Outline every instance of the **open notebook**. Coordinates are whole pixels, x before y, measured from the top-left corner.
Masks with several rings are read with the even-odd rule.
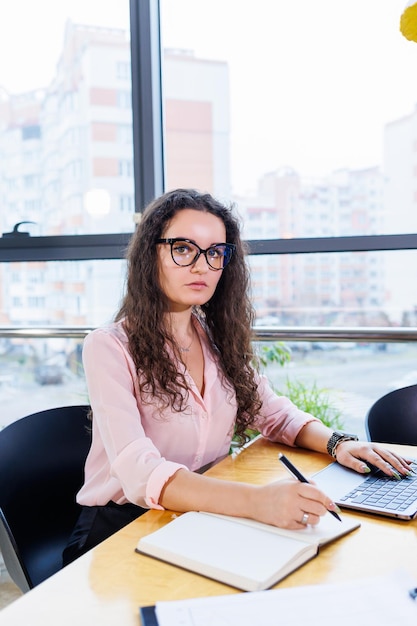
[[[355,529],[360,525],[358,521],[345,519],[340,522],[329,514],[324,516],[318,526],[295,531],[285,530],[248,519],[200,512],[189,512],[181,515],[163,527],[139,540],[136,551],[184,568],[246,591],[254,591],[267,589],[309,560],[316,556],[321,546]]]
[[[400,480],[388,477],[379,470],[375,468],[370,474],[364,475],[344,467],[335,462],[325,468],[314,475],[314,480],[319,487],[341,507],[393,517],[406,520],[414,519],[417,515],[417,461],[414,460],[411,466],[415,473],[411,476]]]

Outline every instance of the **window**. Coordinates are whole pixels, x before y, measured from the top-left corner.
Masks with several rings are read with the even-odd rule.
[[[354,237],[399,232],[416,232],[417,212],[410,202],[414,197],[406,173],[414,169],[393,155],[413,159],[414,150],[403,149],[408,140],[414,147],[414,96],[410,82],[399,80],[397,67],[413,73],[408,44],[398,31],[398,18],[404,7],[399,0],[370,0],[364,5],[351,2],[345,16],[347,28],[337,34],[329,25],[338,23],[338,9],[331,0],[301,0],[296,6],[286,0],[261,0],[255,10],[262,18],[263,30],[257,45],[248,46],[246,32],[253,32],[253,6],[238,1],[202,0],[198,4],[190,0],[161,1],[163,98],[166,187],[193,186],[210,191],[223,200],[236,202],[247,239],[274,239],[280,247],[294,239]],[[2,100],[8,105],[0,110],[0,144],[1,166],[0,193],[4,208],[0,216],[1,232],[10,232],[18,221],[35,222],[24,227],[33,235],[54,236],[125,234],[117,243],[120,256],[134,227],[133,211],[144,204],[138,196],[150,176],[139,176],[137,169],[141,157],[151,172],[160,146],[156,141],[144,148],[140,142],[155,129],[146,106],[131,106],[138,89],[132,89],[130,76],[146,78],[146,72],[138,72],[138,56],[131,57],[139,26],[144,24],[147,1],[100,2],[93,0],[54,3],[56,22],[48,24],[47,50],[42,56],[38,45],[49,0],[24,1],[30,32],[22,32],[20,16],[11,9],[0,22],[0,43],[11,62],[1,70]],[[328,301],[330,271],[335,303],[345,291],[363,302],[362,291],[378,283],[388,313],[397,295],[407,309],[413,305],[409,284],[414,284],[413,265],[404,266],[401,280],[387,267],[393,257],[371,252],[358,270],[355,253],[321,259],[318,255],[278,255],[275,273],[271,274],[268,254],[255,259],[263,282],[257,285],[258,305],[267,307],[267,286],[278,281],[287,302],[295,297],[307,278],[315,284],[314,301]],[[377,10],[380,16],[369,51],[369,33],[365,25]],[[23,39],[34,60],[29,74],[20,54]],[[375,255],[381,260],[376,277],[368,271]],[[144,95],[158,93],[156,80],[149,88],[140,84]],[[71,263],[62,265],[64,283]],[[139,19],[130,24],[130,7]],[[329,48],[338,71],[328,61]],[[134,133],[134,114],[141,132]],[[386,64],[386,55],[399,62]],[[375,81],[369,90],[371,70]],[[242,28],[235,28],[237,14]],[[354,32],[356,46],[350,46]],[[66,259],[63,245],[58,247]]]
[[[100,176],[99,184],[94,170],[95,159],[112,159],[117,163],[121,147],[126,144],[128,135],[132,136],[129,0],[110,0],[104,4],[98,0],[73,1],[61,0],[58,4],[52,0],[23,0],[14,7],[0,9],[0,58],[8,59],[0,68],[0,146],[1,162],[0,195],[2,199],[1,232],[9,231],[18,220],[34,221],[40,226],[31,233],[43,235],[105,233],[109,231],[108,219],[89,214],[82,202],[68,220],[63,217],[63,209],[68,207],[67,198],[76,192],[81,197],[98,187],[108,189],[109,193],[126,193],[125,172]],[[115,129],[115,140],[99,148],[92,131],[99,123],[126,127],[120,139]],[[130,173],[130,194],[134,193],[133,179]],[[116,206],[110,203],[110,211],[115,211]],[[27,198],[28,190],[36,195]],[[131,231],[133,220],[128,224]]]
[[[133,175],[133,162],[130,160],[125,160],[119,160],[118,168],[119,174],[122,177],[132,177]]]
[[[130,109],[131,107],[131,92],[125,91],[118,91],[117,94],[117,105],[119,108],[126,109]]]
[[[122,194],[119,198],[119,204],[121,213],[122,212],[128,213],[132,216],[134,209],[134,200],[133,196],[123,195]]]
[[[130,80],[131,76],[131,66],[130,62],[126,61],[118,61],[116,64],[116,75],[118,79],[127,80],[131,81]]]
[[[35,139],[39,139],[41,135],[41,127],[38,125],[33,125],[29,126],[24,126],[22,129],[22,139],[24,140]]]
[[[32,222],[19,228],[45,240],[36,257],[25,236],[0,240],[0,251],[8,260],[0,265],[0,323],[7,326],[97,326],[109,321],[117,308],[124,282],[124,250],[134,226],[133,213],[164,187],[192,186],[211,191],[223,200],[235,202],[242,217],[245,238],[264,240],[252,248],[258,253],[263,243],[269,252],[251,256],[253,297],[259,319],[284,325],[417,325],[416,261],[417,225],[415,169],[417,115],[413,80],[415,60],[397,25],[406,0],[358,0],[345,6],[340,29],[340,4],[330,0],[261,0],[251,4],[236,0],[161,0],[163,96],[159,90],[159,41],[152,30],[151,47],[139,58],[137,51],[149,38],[148,6],[155,10],[156,0],[59,0],[22,0],[0,8],[0,58],[8,60],[0,69],[0,232],[9,233],[18,221]],[[409,384],[415,360],[415,346],[377,347],[377,363],[386,353],[387,363],[372,381],[367,372],[376,370],[372,346],[359,346],[348,354],[335,346],[330,367],[327,346],[322,387],[328,387],[330,373],[335,387],[354,396],[357,416],[361,421],[370,397],[380,395],[398,381]],[[86,398],[80,358],[80,341],[44,339],[22,343],[18,340],[0,341],[8,378],[0,387],[1,402],[26,385],[31,409],[43,408],[47,393],[37,388],[33,370],[37,362],[53,360],[63,368],[69,404]],[[410,232],[405,251],[374,250],[375,235]],[[310,346],[312,368],[307,373],[307,346],[293,352],[302,358],[303,376],[316,378],[318,351]],[[358,252],[326,252],[328,246],[337,250],[345,236],[353,239]],[[165,172],[162,163],[161,118],[164,124]],[[364,255],[359,239],[364,239],[372,245]],[[398,240],[383,236],[384,242],[399,248]],[[347,408],[344,398],[339,398],[344,414]],[[358,386],[363,394],[356,403]]]

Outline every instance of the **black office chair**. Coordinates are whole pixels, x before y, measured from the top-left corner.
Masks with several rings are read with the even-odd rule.
[[[0,431],[0,547],[6,567],[13,581],[24,593],[62,568],[62,553],[81,509],[75,500],[75,496],[83,482],[85,461],[91,442],[91,423],[88,417],[89,405],[80,405],[55,408],[35,413],[20,419]]]
[[[368,440],[386,443],[393,443],[409,445],[417,445],[417,385],[412,385],[392,391],[383,396],[374,403],[368,412],[365,419],[365,429]]]

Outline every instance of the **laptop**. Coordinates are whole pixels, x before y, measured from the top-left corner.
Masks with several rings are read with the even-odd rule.
[[[372,513],[405,520],[414,519],[417,515],[417,459],[414,459],[411,467],[415,473],[400,480],[388,477],[380,470],[373,468],[370,474],[364,475],[344,467],[335,462],[315,474],[313,478],[317,485],[321,489],[341,507],[358,511]]]

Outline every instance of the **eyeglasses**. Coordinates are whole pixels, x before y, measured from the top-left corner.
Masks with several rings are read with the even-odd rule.
[[[171,255],[175,264],[185,267],[194,264],[203,253],[210,268],[214,270],[220,270],[224,269],[231,259],[236,246],[229,243],[220,243],[214,244],[205,250],[201,248],[192,240],[177,238],[169,238],[165,239],[157,239],[156,244],[170,244],[171,248]]]

